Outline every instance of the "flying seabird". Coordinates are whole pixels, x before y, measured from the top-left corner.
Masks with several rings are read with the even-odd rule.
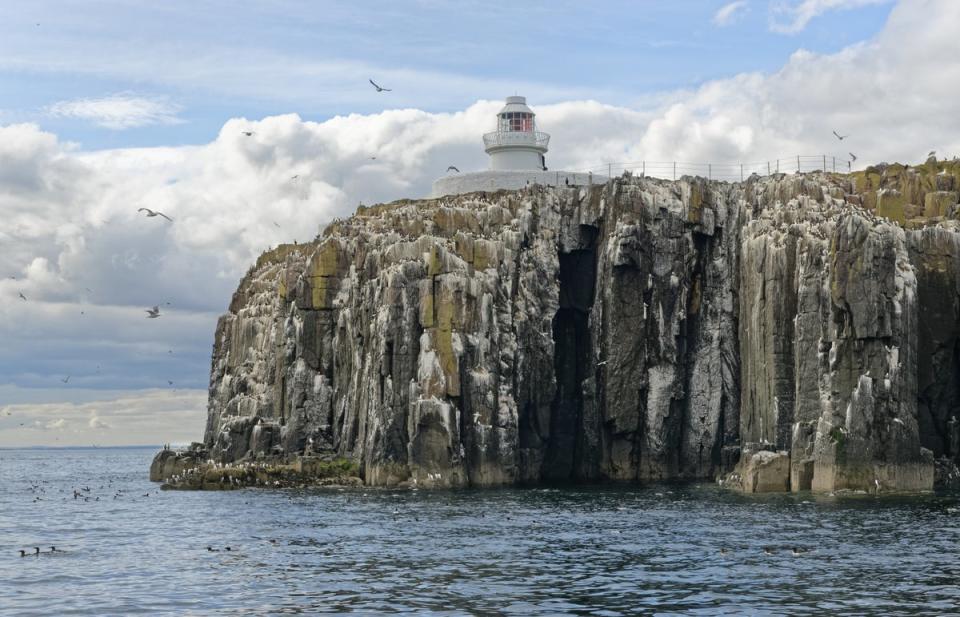
[[[299,174],[294,174],[296,175],[291,176],[291,180],[295,180],[299,178]]]
[[[452,170],[458,173],[461,171],[456,167],[451,165],[450,167],[449,165],[446,171],[448,172]]]
[[[68,375],[65,379],[61,379],[62,382],[66,384],[67,383],[68,383],[71,376]]]
[[[381,87],[377,84],[371,79],[369,79],[369,81],[373,86],[376,90],[378,92],[388,91],[388,92],[393,90],[386,88]]]
[[[248,137],[249,137],[255,134],[255,132],[251,131],[242,131],[242,134]]]
[[[172,387],[173,383],[171,380],[166,380],[168,381],[168,385],[171,385]]]
[[[852,158],[853,163],[854,162],[857,160],[857,156],[851,152],[849,153]]]
[[[19,292],[19,296],[22,300],[26,301],[27,299],[22,292]]]
[[[833,133],[838,139],[839,140],[841,141],[847,137],[849,137],[849,135],[842,135],[844,136],[839,135],[834,129]]]
[[[138,213],[144,211],[147,213],[146,217],[153,217],[160,216],[166,219],[171,222],[174,222],[171,218],[161,212],[142,207],[138,209]]]
[[[151,318],[151,319],[160,317],[160,311],[159,306],[155,306],[151,309],[145,309],[148,314],[147,318]]]

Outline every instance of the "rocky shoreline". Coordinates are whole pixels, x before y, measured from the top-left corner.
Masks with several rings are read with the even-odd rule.
[[[356,465],[344,459],[323,459],[305,456],[283,457],[261,457],[256,460],[227,463],[213,461],[201,444],[193,444],[190,448],[183,450],[164,449],[156,455],[151,465],[150,474],[151,481],[162,482],[162,490],[232,490],[244,488],[291,488],[359,486],[363,484]]]
[[[886,165],[851,174],[774,175],[733,184],[686,177],[674,182],[626,175],[595,187],[541,187],[363,207],[350,219],[333,222],[314,243],[282,246],[261,256],[242,281],[216,331],[204,452],[203,486],[234,482],[236,467],[267,458],[282,467],[304,460],[349,461],[365,485],[445,487],[574,482],[740,479],[730,483],[748,491],[928,491],[956,470],[960,450],[960,224],[957,220],[960,163],[931,160],[919,166]],[[175,458],[160,453],[157,480],[182,475]],[[229,465],[231,474],[217,474],[209,465]]]

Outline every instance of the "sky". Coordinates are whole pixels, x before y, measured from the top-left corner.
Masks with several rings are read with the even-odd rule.
[[[553,169],[583,170],[636,161],[753,162],[803,155],[858,156],[855,167],[879,161],[921,162],[931,149],[949,157],[960,154],[960,38],[960,2],[953,0],[769,0],[641,2],[389,2],[207,1],[144,3],[131,0],[56,2],[4,0],[0,13],[0,446],[182,443],[202,438],[213,331],[240,278],[262,251],[281,242],[310,241],[332,218],[349,216],[358,205],[426,195],[448,165],[475,171],[487,166],[481,140],[506,95],[527,95],[541,128],[552,135],[548,164]],[[163,211],[174,221],[144,217],[139,207]],[[161,318],[147,320],[145,308],[160,305]],[[393,91],[377,93],[368,78]],[[831,132],[851,135],[840,143]]]

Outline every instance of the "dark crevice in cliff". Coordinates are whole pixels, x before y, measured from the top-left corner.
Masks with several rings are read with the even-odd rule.
[[[575,480],[578,465],[584,454],[579,442],[583,432],[582,427],[584,404],[583,381],[593,373],[589,314],[594,299],[597,255],[595,243],[599,231],[596,227],[580,225],[580,241],[576,249],[559,255],[559,308],[553,320],[553,337],[555,346],[554,365],[556,377],[556,391],[551,407],[550,425],[542,475],[547,480]]]

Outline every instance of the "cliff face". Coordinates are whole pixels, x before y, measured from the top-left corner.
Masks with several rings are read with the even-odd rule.
[[[217,327],[205,444],[215,459],[226,462],[273,454],[348,458],[358,464],[365,482],[376,485],[481,486],[554,480],[712,479],[762,451],[776,451],[789,475],[784,488],[826,490],[845,488],[924,489],[933,485],[933,455],[958,458],[957,413],[960,394],[960,230],[952,220],[960,169],[918,171],[893,167],[856,175],[777,176],[732,184],[685,178],[676,182],[626,177],[595,187],[543,188],[364,207],[348,220],[333,223],[314,244],[282,247],[262,256],[243,281]],[[917,200],[929,204],[934,226],[922,227],[911,208]],[[874,217],[883,205],[914,231]],[[900,194],[899,211],[886,196]]]

